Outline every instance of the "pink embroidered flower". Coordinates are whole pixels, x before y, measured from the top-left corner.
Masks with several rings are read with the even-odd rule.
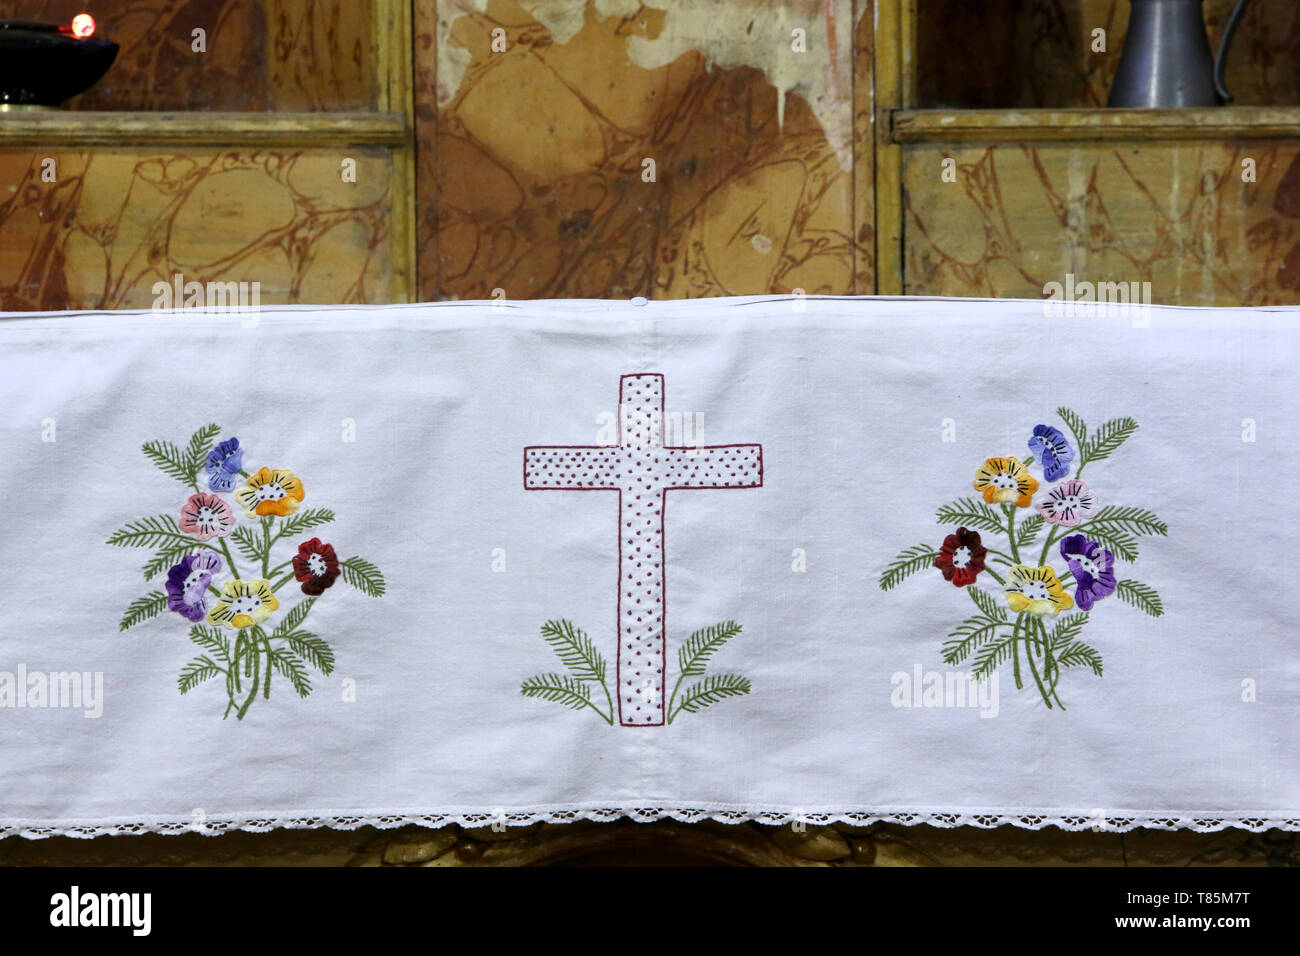
[[[235,518],[230,506],[216,494],[198,493],[190,496],[182,510],[179,526],[184,533],[193,534],[199,541],[205,541],[215,536],[222,537],[229,533],[234,526]]]
[[[1094,514],[1098,508],[1098,501],[1096,496],[1081,479],[1071,479],[1054,486],[1047,492],[1047,496],[1035,505],[1046,521],[1065,527],[1072,527]]]

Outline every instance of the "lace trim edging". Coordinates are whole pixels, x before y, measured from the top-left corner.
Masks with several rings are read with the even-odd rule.
[[[625,818],[643,823],[667,819],[688,823],[710,820],[728,824],[755,823],[778,826],[798,822],[815,825],[838,823],[859,826],[880,822],[911,826],[921,824],[944,828],[966,826],[987,829],[1008,825],[1033,830],[1054,826],[1067,831],[1125,832],[1139,828],[1209,832],[1232,828],[1258,832],[1273,829],[1300,831],[1300,816],[1196,813],[1063,814],[1022,811],[1013,813],[958,811],[870,811],[824,812],[773,811],[702,808],[611,807],[473,812],[374,813],[303,815],[250,815],[211,819],[176,818],[137,822],[97,822],[54,824],[18,821],[0,823],[0,837],[20,836],[34,840],[58,835],[77,838],[154,833],[172,835],[195,832],[210,836],[236,831],[267,832],[277,829],[355,829],[366,826],[388,829],[411,825],[435,828],[456,824],[468,827],[497,825],[524,826],[536,823],[611,822]]]

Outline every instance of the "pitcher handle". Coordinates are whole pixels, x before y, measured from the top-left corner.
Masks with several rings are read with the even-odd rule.
[[[1227,90],[1224,75],[1228,53],[1236,31],[1248,5],[1250,0],[1238,0],[1227,21],[1219,46],[1214,66],[1214,82],[1217,94],[1223,104],[1231,103],[1235,97]]]

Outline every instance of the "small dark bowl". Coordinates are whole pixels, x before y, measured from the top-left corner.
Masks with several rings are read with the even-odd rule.
[[[54,106],[87,90],[105,74],[115,60],[120,47],[112,41],[94,38],[79,39],[61,31],[58,25],[26,20],[0,20],[0,104]]]

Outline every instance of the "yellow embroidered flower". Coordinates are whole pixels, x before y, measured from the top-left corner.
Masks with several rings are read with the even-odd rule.
[[[977,471],[973,485],[975,490],[982,492],[986,503],[1014,502],[1017,507],[1030,507],[1032,496],[1038,488],[1038,481],[1028,471],[1019,459],[1008,457],[989,458]]]
[[[1041,615],[1051,614],[1055,616],[1061,611],[1074,607],[1074,600],[1065,590],[1053,569],[1049,566],[1032,567],[1025,565],[1017,565],[1009,570],[1005,585],[1005,593],[1010,609],[1016,613],[1025,612]]]
[[[246,581],[238,580],[227,581],[223,586],[220,598],[208,613],[209,622],[218,626],[230,626],[237,629],[247,628],[265,621],[278,607],[278,600],[266,579]]]
[[[301,480],[289,469],[271,469],[263,466],[256,474],[248,478],[246,485],[235,492],[234,496],[248,517],[273,515],[285,517],[294,513],[305,494]]]

